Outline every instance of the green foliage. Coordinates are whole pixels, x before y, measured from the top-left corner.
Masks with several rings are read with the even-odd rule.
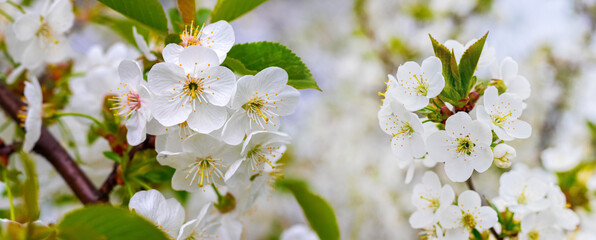
[[[195,8],[196,10],[195,0],[177,0],[178,8],[179,9],[182,16],[183,22],[186,24],[190,24],[195,18]]]
[[[305,182],[297,180],[283,179],[276,182],[277,186],[292,192],[297,201],[300,205],[306,217],[314,231],[316,232],[320,239],[331,240],[340,239],[340,235],[335,214],[330,205],[321,197],[311,192]]]
[[[121,157],[117,154],[111,151],[104,151],[103,154],[105,157],[115,162],[120,163],[121,161]]]
[[[431,5],[427,2],[418,2],[411,4],[409,8],[409,12],[414,19],[415,19],[422,22],[427,22],[433,20],[433,11],[430,6]]]
[[[172,28],[175,33],[181,33],[184,29],[184,25],[183,20],[178,9],[174,8],[173,8],[168,11],[168,13],[169,17]]]
[[[130,44],[136,46],[136,42],[133,35],[132,28],[136,27],[138,33],[146,39],[149,33],[149,29],[143,25],[131,20],[127,19],[119,19],[102,16],[96,16],[91,21],[99,24],[104,25],[114,31]]]
[[[222,20],[230,22],[239,17],[250,11],[266,1],[267,0],[219,0],[211,13],[211,22],[216,22]]]
[[[266,68],[274,66],[279,67],[287,71],[289,77],[288,84],[298,89],[305,89],[310,88],[320,90],[310,71],[298,56],[297,56],[288,48],[278,43],[262,41],[264,42],[259,42],[240,44],[234,45],[227,55],[226,59],[222,65],[227,67],[238,74],[247,75],[253,75]]]
[[[104,4],[127,17],[135,20],[147,26],[159,31],[164,32],[168,31],[167,25],[167,21],[166,16],[161,5],[158,0],[100,0],[98,1]]]
[[[460,76],[462,83],[462,87],[465,87],[467,94],[471,88],[472,89],[476,81],[473,76],[477,66],[480,57],[487,37],[488,35],[488,31],[484,36],[473,44],[467,49],[466,49],[461,58],[459,62],[459,70]]]
[[[195,17],[195,23],[200,26],[201,25],[204,23],[206,23],[209,18],[211,11],[210,9],[202,8],[197,11]]]
[[[167,45],[171,43],[179,44],[182,41],[179,35],[177,34],[168,34],[165,40],[165,45]]]
[[[445,79],[445,87],[439,96],[441,100],[448,102],[459,107],[464,106],[467,102],[466,98],[476,82],[476,78],[474,77],[474,73],[488,34],[488,31],[483,37],[467,49],[463,54],[458,64],[452,51],[429,35],[436,57],[440,59],[442,63],[442,72]]]
[[[567,202],[570,206],[570,208],[575,208],[582,207],[589,210],[591,206],[589,205],[590,201],[589,190],[587,187],[587,183],[589,179],[593,174],[596,169],[596,162],[592,161],[587,161],[579,164],[574,168],[568,171],[564,172],[557,172],[556,174],[560,188],[565,195]]]
[[[132,239],[155,240],[166,240],[167,236],[152,223],[138,215],[131,212],[127,209],[103,205],[95,205],[76,210],[67,214],[57,226],[59,234],[59,238],[65,240],[76,240],[80,239],[95,240],[109,239],[112,240],[127,240]]]

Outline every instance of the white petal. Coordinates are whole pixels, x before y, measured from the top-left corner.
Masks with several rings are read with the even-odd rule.
[[[176,96],[182,92],[183,84],[186,80],[186,75],[183,69],[175,64],[171,63],[163,62],[165,63],[158,63],[153,66],[147,75],[148,82],[150,91],[157,95],[161,95]]]
[[[484,207],[480,207],[478,217],[479,219],[477,223],[477,227],[479,231],[483,231],[488,229],[492,227],[497,223],[498,219],[497,214],[491,207],[483,206]]]
[[[421,109],[427,106],[429,102],[429,99],[425,96],[414,96],[410,97],[411,101],[404,101],[405,108],[409,111],[416,111]]]
[[[530,96],[531,92],[530,84],[528,80],[525,77],[521,76],[517,76],[517,77],[510,81],[507,86],[507,93],[510,93],[518,97],[523,100],[523,99],[527,99]]]
[[[143,77],[142,78],[142,73],[140,68],[138,64],[134,61],[130,60],[124,60],[119,64],[118,68],[118,72],[120,77],[121,82],[125,84],[130,85],[135,88],[138,86]]]
[[[462,217],[462,212],[460,208],[456,206],[452,205],[450,205],[440,214],[439,219],[441,226],[442,226],[446,229],[451,229],[458,228],[462,226],[461,221],[460,221]]]
[[[159,213],[157,221],[162,231],[166,232],[169,236],[174,237],[178,235],[178,232],[183,223],[185,218],[185,214],[184,209],[179,202],[175,199],[171,198],[166,200],[162,202],[159,208]]]
[[[278,67],[269,67],[256,74],[254,79],[251,83],[253,89],[257,91],[266,92],[276,92],[280,90],[286,86],[288,79],[288,75],[286,71]]]
[[[209,67],[214,67],[219,65],[219,60],[215,52],[205,47],[194,45],[186,48],[181,52],[179,60],[180,62],[180,66],[184,69],[185,73],[193,75],[200,73],[200,71],[205,69]]]
[[[431,75],[428,79],[428,85],[429,83],[428,91],[426,97],[429,98],[433,98],[435,97],[441,93],[445,86],[445,81],[444,77],[441,72],[438,72],[433,75]]]
[[[473,168],[466,163],[462,160],[455,159],[451,159],[451,161],[446,161],[445,164],[445,171],[449,179],[454,182],[463,182],[470,178],[473,172]]]
[[[454,140],[444,131],[439,131],[429,136],[426,142],[426,146],[429,154],[431,158],[438,162],[443,162],[450,161],[453,157],[454,151],[450,148],[454,148],[453,147],[450,142]]]
[[[147,123],[146,119],[140,116],[140,114],[135,112],[136,113],[132,113],[130,118],[126,121],[125,125],[127,129],[127,141],[131,146],[135,146],[141,143],[145,140],[146,136],[146,129],[145,127]]]
[[[188,124],[190,128],[200,133],[209,133],[222,127],[226,121],[228,114],[225,107],[215,106],[211,104],[197,104],[196,107],[196,112],[191,112],[188,118]]]
[[[46,16],[47,22],[54,32],[58,33],[63,33],[70,29],[74,22],[75,17],[72,9],[73,7],[71,1],[67,0],[56,0],[52,5],[49,10],[49,14]]]
[[[252,83],[256,77],[249,75],[242,77],[238,79],[237,84],[237,89],[235,94],[232,99],[231,104],[231,108],[234,109],[239,109],[243,105],[248,102],[253,95],[255,90],[254,90],[252,86]]]
[[[434,224],[433,220],[435,220],[433,212],[431,211],[418,210],[411,215],[409,219],[409,222],[412,228],[425,228],[430,226]]]
[[[481,173],[487,170],[491,165],[493,161],[493,153],[489,145],[478,145],[478,144],[474,147],[474,151],[472,152],[468,161],[470,161],[470,166],[471,166],[477,171]]]
[[[485,90],[484,94],[483,99],[484,97],[484,106],[486,106],[490,108],[493,105],[498,104],[498,95],[499,97],[498,91],[495,86],[490,86]]]
[[[42,64],[44,59],[44,58],[39,54],[43,52],[39,43],[39,39],[34,39],[29,42],[29,43],[22,54],[22,64],[28,69],[34,69],[38,67]]]
[[[191,152],[196,154],[200,156],[206,156],[221,152],[227,146],[219,140],[210,135],[204,134],[197,134],[190,137],[182,143],[182,149],[186,152]],[[211,156],[214,157],[216,156]]]
[[[45,41],[41,39],[37,39],[41,45],[39,45],[43,51],[45,59],[48,63],[57,63],[62,61],[66,59],[69,55],[70,47],[66,38],[62,35],[57,35],[59,36],[54,36],[55,41]]]
[[[293,113],[298,105],[300,94],[295,88],[286,85],[278,92],[276,96],[274,94],[270,94],[270,98],[269,103],[270,109],[276,113],[282,116],[288,115]]]
[[[234,73],[226,67],[216,66],[218,67],[213,67],[206,70],[200,75],[204,78],[203,82],[204,86],[204,93],[210,104],[218,106],[222,106],[227,105],[232,97],[236,91],[236,81]]]
[[[472,211],[481,206],[481,200],[479,194],[474,191],[470,190],[465,191],[459,195],[458,200],[458,205],[461,209],[465,211],[468,210]]]
[[[466,127],[470,128],[470,138],[475,144],[490,145],[492,142],[492,133],[488,125],[483,122],[476,120],[470,124]]]
[[[162,54],[165,62],[172,63],[177,65],[180,64],[179,57],[180,59],[180,55],[184,49],[185,48],[177,44],[171,43],[170,42],[163,50]]]
[[[141,35],[137,33],[136,27],[133,26],[133,36],[137,45],[137,46],[139,49],[147,59],[147,60],[151,61],[155,61],[157,58],[151,53],[146,41],[145,40]]]
[[[501,63],[501,77],[506,83],[508,79],[512,79],[516,77],[518,73],[518,64],[512,58],[508,57],[504,59],[503,59]]]
[[[425,143],[420,133],[412,133],[411,138],[408,143],[410,150],[409,152],[411,153],[413,157],[419,158],[424,156],[426,154],[426,150]]]
[[[153,99],[151,107],[151,111],[156,120],[161,124],[165,126],[171,126],[182,123],[188,119],[192,111],[190,104],[185,104],[179,99],[175,97],[173,101],[170,97],[157,97]]]
[[[469,230],[466,229],[462,227],[462,228],[451,229],[446,232],[444,240],[465,240],[469,239]]]
[[[235,41],[234,31],[229,23],[225,21],[218,21],[218,22],[210,24],[203,28],[200,40],[202,46],[208,47],[216,52],[220,63],[224,61],[226,57],[226,55],[232,47]]]
[[[159,213],[159,208],[164,201],[165,203],[165,198],[159,191],[155,190],[150,190],[146,191],[140,191],[134,194],[131,198],[128,205],[130,210],[134,210],[138,214],[148,219],[157,224],[157,220],[159,217],[160,211]]]
[[[245,134],[249,131],[249,123],[250,119],[247,116],[245,110],[239,110],[234,112],[224,127],[222,133],[222,140],[228,144],[232,145],[236,145],[240,143],[244,138]]]
[[[226,182],[234,175],[240,166],[244,161],[244,159],[239,159],[234,162],[226,172],[225,179]]]
[[[503,125],[503,127],[508,134],[513,137],[517,138],[524,139],[528,138],[531,134],[532,129],[530,124],[524,121],[519,120],[515,120],[511,122]]]
[[[33,38],[40,28],[42,23],[40,19],[42,17],[38,14],[30,13],[20,17],[14,22],[13,27],[15,35],[18,40],[25,41]]]
[[[460,135],[461,134],[466,135],[469,133],[470,129],[466,130],[466,127],[471,125],[472,121],[471,117],[466,113],[464,112],[459,112],[449,117],[446,121],[445,127],[445,131],[449,134],[454,137],[459,137]]]

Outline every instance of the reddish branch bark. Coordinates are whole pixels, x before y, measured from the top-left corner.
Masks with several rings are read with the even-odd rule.
[[[51,163],[83,204],[87,204],[100,202],[108,200],[100,199],[99,192],[86,175],[78,166],[68,154],[67,152],[45,127],[42,126],[40,139],[36,144],[33,150],[46,158]],[[5,85],[0,83],[0,105],[5,111],[14,121],[18,122],[19,120],[17,116],[19,111],[23,105],[17,96],[7,89]]]

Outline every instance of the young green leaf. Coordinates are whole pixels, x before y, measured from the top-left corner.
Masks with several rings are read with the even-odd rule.
[[[320,239],[324,239],[331,240],[340,239],[340,235],[336,217],[332,208],[323,198],[311,192],[303,181],[286,179],[278,180],[276,184],[280,187],[290,190],[300,205],[306,217],[314,231],[316,232]]]
[[[136,27],[138,33],[146,39],[148,38],[149,30],[146,26],[135,21],[129,19],[121,18],[115,18],[103,16],[98,16],[91,19],[92,22],[104,25],[108,27],[114,31],[130,44],[136,47],[136,42],[133,35],[132,28]]]
[[[270,42],[254,42],[234,45],[227,55],[226,59],[222,64],[237,73],[245,75],[253,75],[268,67],[277,66],[287,71],[289,77],[288,84],[298,89],[305,89],[310,88],[320,90],[310,71],[298,56],[286,47],[278,43]]]
[[[115,161],[113,162],[120,163],[121,161],[121,157],[117,154],[113,152],[109,151],[104,151],[103,154],[105,157],[109,159]]]
[[[211,13],[211,22],[216,22],[220,20],[224,20],[230,22],[255,8],[267,0],[219,0]]]
[[[149,240],[167,240],[167,236],[152,223],[140,216],[131,212],[127,209],[103,205],[94,205],[79,209],[68,213],[57,226],[59,234],[59,239],[68,240],[82,239],[97,240],[101,239],[120,240],[138,239]]]
[[[172,30],[176,33],[181,33],[184,29],[184,24],[182,18],[178,9],[174,8],[173,8],[168,11],[168,14],[172,27]]]
[[[113,9],[118,12],[130,18],[138,21],[156,30],[163,32],[168,32],[167,24],[166,16],[161,5],[158,0],[125,0],[127,1],[119,0],[98,0],[102,3]]]
[[[457,87],[459,76],[457,68],[457,64],[454,57],[452,53],[448,48],[441,44],[429,34],[434,51],[436,57],[440,59],[442,64],[442,73],[444,77],[445,81],[445,86],[439,97],[442,100],[448,102],[452,104],[457,104],[458,100],[463,98],[460,94]],[[452,70],[455,69],[455,71]]]
[[[191,24],[191,23],[195,18],[195,11],[196,7],[195,4],[195,0],[177,0],[178,8],[179,9],[182,16],[183,22],[186,24]]]
[[[475,83],[473,76],[477,66],[480,57],[488,34],[488,31],[484,36],[469,47],[463,54],[460,60],[459,65],[459,75],[461,76],[462,86],[466,89],[466,93],[470,91],[473,87]]]
[[[195,24],[198,26],[200,26],[207,22],[207,21],[209,18],[211,11],[210,9],[202,8],[197,11],[195,17]]]

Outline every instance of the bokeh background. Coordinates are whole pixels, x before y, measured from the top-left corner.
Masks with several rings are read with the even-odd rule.
[[[517,149],[517,161],[533,167],[573,167],[582,161],[594,161],[594,142],[587,122],[596,120],[596,0],[296,0],[271,0],[232,23],[237,42],[274,41],[288,46],[307,64],[322,90],[302,90],[300,105],[294,114],[285,118],[282,130],[294,137],[286,159],[285,176],[306,180],[313,190],[327,200],[335,211],[343,239],[416,239],[418,232],[410,227],[408,219],[414,208],[410,201],[412,187],[420,178],[425,168],[421,164],[417,167],[412,183],[405,184],[406,169],[401,169],[399,160],[390,151],[389,138],[378,126],[377,112],[382,98],[378,93],[384,91],[387,74],[395,74],[399,65],[407,61],[418,61],[433,55],[429,34],[442,42],[452,39],[465,43],[489,32],[486,47],[494,48],[498,62],[509,55],[519,63],[519,71],[531,82],[532,92],[522,118],[534,127],[530,139],[512,141],[511,145]],[[284,230],[295,224],[307,224],[299,206],[290,194],[271,192],[260,198],[254,207],[239,217],[243,223],[243,239],[274,239]],[[39,161],[38,169],[42,183],[42,221],[55,222],[64,212],[81,206],[70,198],[57,202],[56,195],[70,193],[64,182],[45,161]],[[82,60],[94,46],[100,46],[105,51],[125,40],[102,25],[76,25],[70,35],[70,44]],[[107,143],[79,150],[82,156],[97,156],[85,159],[84,168],[98,185],[111,170],[111,162],[101,158]],[[488,173],[473,177],[480,192],[490,198],[497,195],[499,170],[492,168]],[[192,194],[186,204],[189,217],[196,214],[203,203],[214,196],[207,194]],[[98,3],[94,1],[76,1],[78,8],[95,8]],[[212,8],[216,0],[197,0],[197,7]],[[160,0],[166,10],[175,6],[174,0]],[[463,184],[453,184],[457,194],[466,188]],[[0,208],[8,208],[7,199],[1,199]],[[443,167],[433,168],[440,175],[444,175]],[[552,164],[545,166],[543,158],[548,157]]]

